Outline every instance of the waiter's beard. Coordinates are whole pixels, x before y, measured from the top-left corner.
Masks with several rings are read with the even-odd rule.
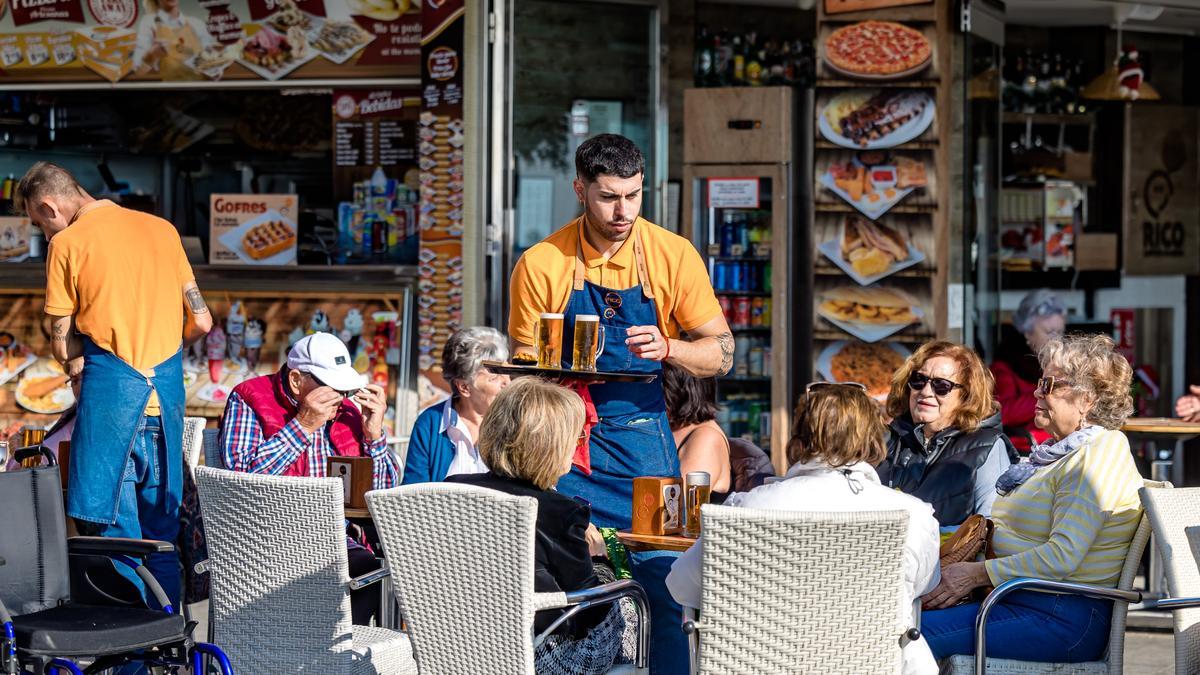
[[[634,219],[615,221],[610,221],[602,216],[595,214],[589,209],[585,209],[585,215],[589,229],[606,241],[615,243],[627,240],[631,232]]]

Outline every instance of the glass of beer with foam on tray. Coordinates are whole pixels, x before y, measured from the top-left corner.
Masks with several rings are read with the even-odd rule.
[[[576,315],[575,321],[572,357],[572,370],[591,372],[596,371],[597,359],[604,351],[604,327],[599,325],[599,315]]]
[[[559,313],[542,313],[539,317],[535,334],[535,346],[539,368],[560,368],[563,339],[564,314]]]

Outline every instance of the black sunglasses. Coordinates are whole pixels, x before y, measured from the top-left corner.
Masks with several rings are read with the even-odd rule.
[[[912,391],[917,392],[922,391],[927,384],[931,384],[933,392],[937,397],[944,397],[949,395],[954,389],[963,388],[963,385],[954,382],[943,378],[931,378],[919,372],[914,372],[909,376],[907,384]]]

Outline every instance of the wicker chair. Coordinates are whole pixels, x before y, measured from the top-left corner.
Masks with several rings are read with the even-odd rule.
[[[186,466],[190,470],[197,466],[203,449],[204,428],[206,423],[205,417],[185,417],[183,432],[183,454]]]
[[[1200,565],[1200,488],[1173,489],[1169,490],[1147,488],[1142,490],[1142,497],[1165,569],[1170,598],[1146,604],[1156,609],[1173,610],[1175,645],[1175,673],[1192,674],[1200,672]]]
[[[702,507],[703,534],[701,621],[685,623],[685,631],[699,636],[699,673],[899,673],[902,662],[901,645],[916,637],[909,626],[900,625],[895,609],[901,600],[903,552],[908,516],[904,510],[848,513],[784,511],[706,505]],[[853,575],[853,585],[829,583]]]
[[[211,580],[211,614],[215,634],[226,640],[230,657],[244,673],[312,672],[350,674],[417,674],[408,637],[396,631],[351,625],[349,593],[354,584],[348,575],[342,489],[338,479],[297,478],[253,475],[198,466],[195,472],[207,534]]]
[[[634,581],[619,581],[583,591],[566,593],[534,593],[534,545],[537,502],[533,498],[514,496],[474,486],[449,483],[426,483],[368,492],[366,499],[383,544],[398,600],[406,620],[421,675],[476,673],[534,674],[534,649],[557,624],[535,638],[532,631],[536,610],[572,607],[569,613],[630,597],[639,609],[637,669],[645,669],[648,652],[648,611],[644,591]]]
[[[221,469],[226,468],[223,461],[220,446],[218,429],[204,429],[202,433],[202,445],[204,460],[204,465],[213,468]]]
[[[1142,601],[1141,592],[1133,590],[1133,584],[1146,546],[1151,534],[1151,524],[1144,515],[1131,541],[1116,589],[1073,583],[1023,578],[1010,580],[997,587],[984,601],[976,621],[976,655],[957,655],[942,660],[941,675],[962,675],[990,673],[994,675],[1049,673],[1056,675],[1120,675],[1123,671],[1125,634],[1128,605]],[[1114,600],[1108,647],[1104,659],[1100,661],[1077,663],[1046,663],[994,658],[987,658],[984,664],[980,655],[986,654],[986,633],[980,630],[990,610],[1008,594],[1018,590],[1037,590]],[[1161,491],[1172,484],[1146,480],[1141,492],[1145,501],[1146,487]]]

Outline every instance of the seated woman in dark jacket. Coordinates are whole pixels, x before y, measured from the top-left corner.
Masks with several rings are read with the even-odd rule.
[[[567,389],[529,376],[516,380],[497,396],[480,424],[479,452],[490,471],[480,474],[461,474],[448,477],[446,481],[481,486],[509,494],[536,498],[538,505],[535,542],[535,569],[534,590],[538,592],[569,592],[599,586],[595,564],[606,564],[604,540],[590,523],[590,506],[552,490],[557,481],[570,470],[574,451],[584,429],[585,411],[580,396]],[[536,653],[537,672],[603,673],[609,670],[620,649],[624,622],[618,607],[600,606],[582,611],[558,629]],[[546,610],[535,615],[535,632],[542,632],[558,617],[562,610]]]
[[[931,503],[941,527],[958,526],[971,514],[989,515],[996,496],[996,480],[1016,459],[1016,454],[1002,430],[999,408],[993,396],[993,377],[978,356],[967,347],[946,341],[934,341],[921,346],[895,374],[887,403],[887,414],[892,417],[888,442],[888,458],[877,469],[882,483]]]

